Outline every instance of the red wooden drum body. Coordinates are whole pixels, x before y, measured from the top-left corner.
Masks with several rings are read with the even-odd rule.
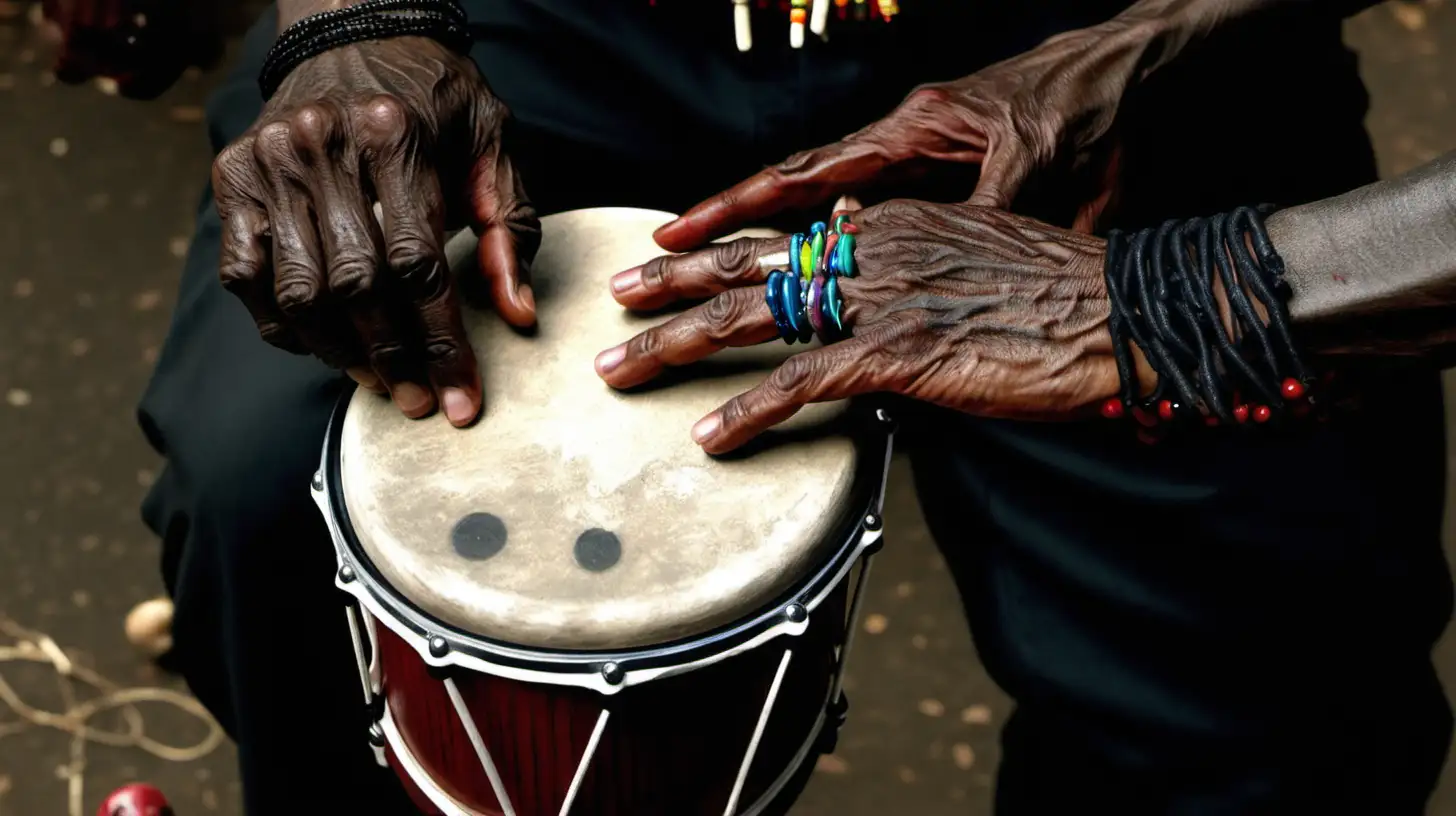
[[[598,338],[585,331],[517,343],[482,316],[471,330],[483,357],[543,353],[525,343],[542,343],[570,404],[562,408],[483,362],[489,407],[479,426],[462,432],[433,421],[410,423],[364,392],[345,399],[334,416],[313,491],[333,535],[366,707],[375,719],[368,736],[425,813],[519,816],[680,816],[763,813],[786,806],[801,771],[836,733],[844,711],[839,683],[869,558],[880,547],[880,508],[892,432],[884,412],[840,406],[809,417],[764,449],[725,463],[709,460],[684,440],[692,418],[751,383],[771,361],[718,382],[678,384],[647,395],[617,395],[591,379],[572,380],[572,360],[582,355],[586,377]],[[664,214],[612,210],[569,213],[545,219],[543,250],[534,270],[543,327],[552,316],[582,326],[623,319],[604,305],[610,274],[652,256],[651,230],[668,219]],[[588,418],[553,420],[553,411],[581,409]]]

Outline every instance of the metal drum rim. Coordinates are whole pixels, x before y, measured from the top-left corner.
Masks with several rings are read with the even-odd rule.
[[[856,440],[856,482],[870,483],[854,492],[865,495],[863,511],[849,514],[837,527],[844,541],[824,564],[771,603],[733,623],[659,646],[609,650],[566,650],[524,646],[497,640],[443,622],[416,606],[385,579],[362,548],[343,497],[340,449],[344,418],[356,390],[348,387],[336,403],[329,421],[320,469],[313,486],[323,513],[329,516],[329,525],[340,567],[335,580],[362,601],[365,595],[380,608],[381,620],[403,637],[432,665],[454,664],[457,655],[534,674],[571,675],[595,674],[606,679],[606,687],[619,686],[627,673],[710,662],[708,658],[729,653],[787,623],[802,630],[807,621],[792,609],[811,599],[817,600],[842,582],[867,546],[878,543],[882,502],[893,434],[891,421],[884,411],[851,405],[848,417],[872,430],[863,442]]]

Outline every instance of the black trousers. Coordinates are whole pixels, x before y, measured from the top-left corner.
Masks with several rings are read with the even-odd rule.
[[[1438,544],[1444,449],[1434,376],[1396,374],[1383,381],[1365,415],[1300,434],[1239,439],[1211,433],[1150,450],[1102,427],[1031,427],[928,412],[915,464],[923,505],[962,589],[978,646],[995,678],[1016,698],[997,795],[1001,814],[1043,816],[1100,806],[1118,814],[1419,813],[1440,769],[1450,734],[1450,715],[1430,666],[1429,649],[1450,615],[1450,583]],[[209,189],[202,199],[170,334],[139,412],[142,428],[168,462],[143,511],[164,544],[164,575],[177,604],[174,662],[238,743],[248,812],[406,812],[393,779],[369,757],[327,532],[306,493],[341,377],[314,362],[263,345],[243,308],[217,284],[220,227]],[[918,82],[953,78],[1030,47],[1048,34],[1108,17],[1120,2],[909,2],[896,24],[837,30],[830,43],[791,53],[778,20],[757,30],[758,47],[746,57],[733,51],[725,3],[605,3],[600,0],[468,2],[477,31],[476,62],[516,114],[508,146],[543,213],[599,204],[678,210],[788,153],[836,138],[877,118]],[[1225,34],[1139,92],[1121,126],[1128,162],[1123,217],[1131,225],[1262,201],[1298,204],[1373,180],[1373,158],[1361,125],[1365,102],[1351,56],[1340,47],[1338,22],[1299,4],[1288,19],[1263,19]],[[239,64],[210,101],[208,125],[215,150],[244,133],[262,108],[254,80],[274,33],[271,13],[250,33]],[[1238,124],[1208,115],[1237,91]],[[945,178],[916,194],[965,196]]]

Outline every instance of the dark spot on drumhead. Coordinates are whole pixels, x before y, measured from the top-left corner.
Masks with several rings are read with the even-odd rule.
[[[462,518],[454,525],[451,535],[453,545],[457,553],[466,559],[477,560],[488,559],[501,551],[505,545],[507,538],[506,526],[500,518],[490,513],[472,513]]]
[[[594,528],[583,532],[577,539],[574,550],[575,557],[580,566],[590,571],[599,572],[609,569],[619,561],[621,554],[621,542],[615,534],[601,529]]]

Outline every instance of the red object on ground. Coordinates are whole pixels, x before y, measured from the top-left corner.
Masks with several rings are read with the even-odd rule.
[[[118,789],[105,799],[96,816],[175,816],[167,800],[159,790],[149,785],[141,784],[131,784]]]

